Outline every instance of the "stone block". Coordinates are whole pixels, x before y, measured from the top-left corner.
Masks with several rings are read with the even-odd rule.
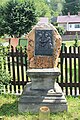
[[[36,69],[37,68],[52,68],[57,67],[58,61],[57,63],[60,52],[62,40],[61,37],[55,27],[49,23],[37,23],[30,32],[29,32],[27,36],[28,42],[28,46],[27,51],[28,51],[27,55],[28,54],[29,61],[30,65],[29,63],[29,68],[34,68],[34,65]],[[43,51],[42,50],[43,54],[44,55],[35,55],[35,49],[36,51],[35,46],[36,46],[35,42],[36,44],[35,38],[36,40],[36,31],[43,31],[41,32],[43,36],[42,39],[41,36],[40,38],[38,34],[37,38],[38,36],[38,47],[41,39],[43,40],[42,41],[41,43],[44,43],[41,45],[44,45],[45,41],[47,41],[46,43],[46,45],[48,41],[49,43],[48,44],[52,44],[50,42],[51,42],[51,38],[52,39],[52,43],[53,46],[51,47],[52,49],[50,53],[49,54],[49,49],[47,48],[46,47],[48,47],[48,45],[45,47],[42,47]],[[36,62],[31,63],[33,61],[31,60],[33,57],[34,55],[34,61]],[[53,31],[51,32],[52,36],[50,36],[50,31]],[[48,31],[46,32],[45,33],[44,35],[43,32],[45,31]],[[44,50],[46,48],[46,50],[45,52]],[[52,51],[53,49],[53,53]],[[35,63],[35,65],[33,64]],[[38,49],[39,51],[39,48]]]
[[[56,84],[56,79],[60,74],[59,69],[57,68],[52,68],[48,69],[29,69],[27,70],[27,74],[31,79],[32,82],[31,82],[26,85],[22,95],[20,98],[19,102],[18,103],[18,108],[19,112],[30,112],[34,113],[39,112],[39,108],[42,106],[46,106],[49,107],[51,112],[56,112],[67,111],[67,102],[63,93],[60,86],[59,86],[57,82]]]

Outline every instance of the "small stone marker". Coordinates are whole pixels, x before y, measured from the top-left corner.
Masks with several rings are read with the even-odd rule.
[[[62,39],[61,41],[61,37],[56,29],[52,24],[48,23],[48,21],[43,19],[43,22],[41,18],[41,21],[37,23],[29,33],[27,37],[28,41],[28,46],[27,51],[29,63],[27,74],[30,78],[31,79],[31,83],[29,83],[26,85],[22,95],[20,99],[18,104],[18,108],[19,112],[35,112],[33,113],[39,112],[39,110],[41,106],[45,106],[49,107],[51,112],[54,112],[67,111],[67,102],[64,95],[63,94],[60,86],[56,83],[56,79],[60,74],[60,72],[58,68],[57,67],[59,54],[60,54],[61,45]],[[48,109],[44,109],[45,110],[47,110]],[[43,110],[43,108],[41,109],[42,110]],[[40,115],[41,116],[42,112]]]
[[[39,115],[39,120],[50,120],[50,109],[46,106],[42,106],[41,108],[40,106]]]

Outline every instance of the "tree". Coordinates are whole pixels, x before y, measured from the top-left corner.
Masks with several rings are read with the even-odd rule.
[[[4,4],[8,1],[10,0],[0,0],[0,5]]]
[[[44,0],[34,0],[35,5],[36,7],[36,11],[35,11],[37,15],[37,17],[51,17],[51,11],[49,7],[45,2]]]
[[[75,1],[71,0],[65,0],[65,4],[64,2],[62,12],[63,15],[67,15],[69,11],[72,15],[73,15],[77,14],[80,10],[80,0],[73,0]]]
[[[1,9],[0,14],[3,15],[3,19],[2,23],[0,27],[0,29],[1,27],[0,32],[4,25],[4,29],[6,30],[2,31],[6,34],[10,35],[12,37],[19,37],[24,34],[30,31],[31,27],[32,26],[36,23],[36,19],[35,8],[33,1],[32,2],[28,0],[24,2],[19,3],[17,0],[12,0],[8,1],[6,5]],[[3,26],[2,25],[3,23]]]
[[[4,19],[3,14],[4,12],[2,6],[0,6],[0,36],[4,35]]]
[[[61,13],[62,7],[64,0],[45,0],[45,1],[49,7],[51,11],[51,15],[53,16],[57,16]]]
[[[35,5],[35,13],[36,13],[37,17],[51,17],[51,10],[49,9],[49,6],[46,4],[45,0],[28,0],[31,1],[31,2],[34,1],[34,5]],[[25,0],[16,0],[20,2],[24,2]],[[27,1],[27,0],[26,0]]]

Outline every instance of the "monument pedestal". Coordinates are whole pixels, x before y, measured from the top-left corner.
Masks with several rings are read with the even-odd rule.
[[[67,103],[64,95],[60,87],[56,82],[56,78],[60,75],[59,69],[57,68],[49,68],[47,69],[30,69],[27,71],[27,75],[30,77],[32,82],[27,84],[25,87],[25,88],[21,97],[20,98],[18,105],[18,108],[19,112],[31,112],[36,113],[34,112],[39,112],[39,108],[42,106],[46,106],[49,107],[51,112],[54,112],[67,111]]]

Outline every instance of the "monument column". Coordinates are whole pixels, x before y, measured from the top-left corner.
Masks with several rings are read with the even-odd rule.
[[[27,51],[29,63],[27,74],[30,77],[31,81],[31,82],[26,85],[22,95],[20,98],[18,105],[18,108],[19,112],[38,112],[40,107],[42,106],[46,106],[49,107],[51,112],[58,112],[62,111],[67,110],[67,102],[63,93],[60,86],[56,83],[56,79],[60,74],[60,72],[58,68],[57,67],[59,54],[60,54],[61,45],[62,39],[61,41],[61,37],[56,29],[53,25],[49,23],[47,19],[42,18],[33,28],[29,33],[28,36],[28,47]]]

